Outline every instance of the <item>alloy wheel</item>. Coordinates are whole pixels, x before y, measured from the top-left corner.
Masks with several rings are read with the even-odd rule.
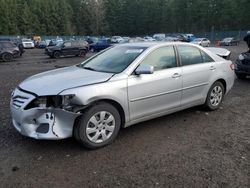
[[[86,134],[88,139],[92,142],[97,144],[100,143],[104,142],[109,139],[112,135],[115,129],[115,120],[114,116],[110,113],[106,111],[102,111],[93,115],[89,120],[86,127]]]

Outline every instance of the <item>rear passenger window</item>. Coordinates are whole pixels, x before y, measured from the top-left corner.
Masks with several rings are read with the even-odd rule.
[[[208,62],[214,62],[214,61],[209,55],[202,51],[201,52],[203,60],[203,62],[207,63]]]
[[[172,46],[168,46],[166,47],[162,47],[157,49],[151,53],[143,60],[141,64],[144,64],[154,66],[154,71],[161,70],[175,67],[177,66],[176,62],[176,58],[175,54],[174,49]]]
[[[179,45],[178,50],[179,53],[182,66],[191,65],[196,64],[203,63],[203,59],[202,57],[199,49],[191,46],[180,46]]]

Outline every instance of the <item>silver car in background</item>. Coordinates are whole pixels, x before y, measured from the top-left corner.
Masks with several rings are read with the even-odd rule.
[[[144,121],[198,105],[204,105],[211,110],[216,110],[220,106],[224,96],[232,87],[234,83],[234,68],[232,62],[224,59],[205,49],[200,46],[192,44],[175,42],[166,42],[160,43],[154,42],[152,43],[138,43],[117,45],[101,52],[78,65],[50,71],[33,76],[25,80],[13,91],[10,106],[14,128],[23,135],[37,139],[62,139],[74,136],[80,143],[89,148],[94,149],[104,146],[112,142],[118,134],[120,127],[126,127]]]

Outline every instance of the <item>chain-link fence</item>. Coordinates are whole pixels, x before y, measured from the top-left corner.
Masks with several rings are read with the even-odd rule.
[[[217,41],[227,37],[234,37],[238,39],[243,40],[244,37],[247,33],[247,31],[243,31],[239,30],[241,31],[223,31],[219,32],[213,31],[215,32],[210,32],[194,33],[195,37],[203,38],[203,37],[207,38],[212,41]],[[77,40],[81,39],[85,39],[88,37],[86,36],[75,36],[71,35],[73,36],[41,36],[42,40],[49,40],[58,38],[62,38],[64,40],[68,40],[73,39]],[[26,38],[29,36],[18,36],[0,35],[0,38]]]
[[[244,37],[247,33],[247,31],[225,31],[221,32],[211,32],[195,33],[196,38],[197,37],[204,37],[209,39],[213,41],[220,40],[227,37],[234,37],[238,39],[243,40]]]

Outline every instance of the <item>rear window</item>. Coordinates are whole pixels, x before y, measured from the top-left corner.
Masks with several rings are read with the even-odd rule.
[[[207,63],[208,62],[214,62],[214,61],[209,55],[202,51],[201,50],[202,59],[203,57],[203,62]]]
[[[179,46],[178,49],[181,61],[182,66],[197,64],[205,62],[204,61],[202,57],[199,49],[194,47],[188,46]]]

